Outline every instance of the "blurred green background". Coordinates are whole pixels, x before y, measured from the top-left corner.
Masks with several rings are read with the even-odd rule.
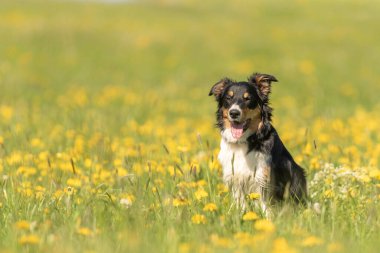
[[[273,74],[281,81],[274,86],[272,103],[277,112],[275,117],[349,116],[358,105],[370,109],[378,105],[379,77],[377,70],[380,48],[380,35],[378,31],[380,4],[372,1],[271,1],[135,1],[117,3],[110,1],[2,1],[0,7],[0,72],[1,102],[13,104],[33,100],[56,101],[56,97],[70,86],[74,91],[81,87],[90,88],[91,92],[97,92],[107,85],[123,85],[143,99],[150,110],[143,113],[156,113],[154,108],[159,108],[170,116],[179,115],[177,106],[185,103],[196,104],[192,111],[180,112],[181,116],[196,116],[213,113],[214,105],[207,96],[210,86],[224,76],[242,81],[253,72],[261,72]],[[128,113],[139,114],[140,110],[128,107]]]

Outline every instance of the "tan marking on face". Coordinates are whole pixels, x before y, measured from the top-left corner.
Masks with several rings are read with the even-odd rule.
[[[245,99],[249,97],[249,93],[247,92],[246,91],[243,95],[243,99],[244,97]]]
[[[247,108],[243,110],[243,116],[244,120],[252,119],[251,120],[249,127],[248,127],[251,131],[256,132],[260,128],[262,124],[261,117],[261,112],[259,107],[254,108],[256,109],[251,109]]]
[[[228,119],[228,109],[224,108],[222,108],[223,117],[224,127],[227,128],[231,128],[231,123]]]
[[[229,92],[228,90],[228,94],[231,98],[234,94],[234,92],[230,90]]]

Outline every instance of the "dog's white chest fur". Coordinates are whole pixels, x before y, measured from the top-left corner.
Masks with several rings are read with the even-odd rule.
[[[222,138],[220,152],[218,158],[223,168],[223,177],[224,181],[232,190],[235,199],[239,202],[244,205],[244,198],[247,194],[255,192],[261,194],[261,200],[269,200],[272,187],[270,161],[268,156],[260,152],[252,151],[248,153],[248,143],[234,143],[230,142],[224,138]]]

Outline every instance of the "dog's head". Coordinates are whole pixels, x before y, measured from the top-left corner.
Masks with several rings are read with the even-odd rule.
[[[223,137],[227,139],[230,142],[237,142],[240,140],[244,140],[252,134],[257,132],[267,121],[270,121],[271,113],[271,109],[268,105],[268,100],[271,89],[271,82],[277,82],[277,79],[272,75],[256,73],[249,77],[247,82],[235,82],[228,78],[223,79],[216,83],[211,89],[209,95],[214,95],[218,103],[217,118],[217,126],[221,129]]]

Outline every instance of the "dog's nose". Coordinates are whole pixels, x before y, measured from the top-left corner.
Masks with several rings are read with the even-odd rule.
[[[233,109],[229,111],[229,114],[232,119],[237,119],[240,115],[240,111],[236,109]]]

